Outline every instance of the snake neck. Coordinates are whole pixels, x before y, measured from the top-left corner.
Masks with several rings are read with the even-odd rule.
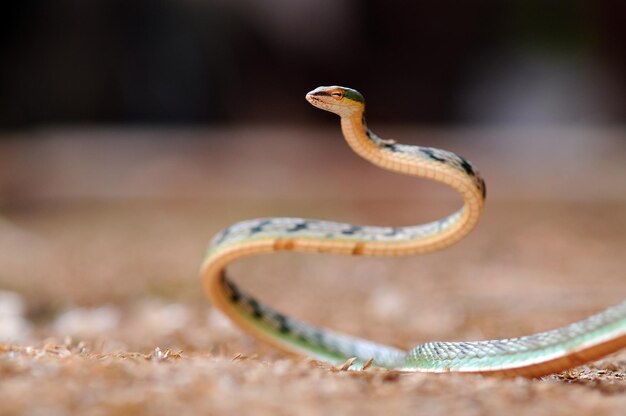
[[[378,158],[374,157],[380,152],[381,147],[385,141],[381,139],[368,129],[363,112],[357,112],[351,115],[341,117],[341,126],[342,132],[346,141],[353,151],[370,162],[377,164]]]
[[[423,252],[441,248],[459,240],[472,230],[478,222],[482,212],[485,196],[485,184],[477,169],[467,160],[451,152],[433,148],[410,145],[399,144],[394,141],[381,138],[368,129],[363,112],[357,112],[341,117],[341,126],[344,137],[349,146],[359,155],[371,163],[384,169],[412,176],[427,178],[446,184],[459,192],[465,204],[461,210],[438,222],[437,233],[437,238],[441,240],[441,244],[432,244],[428,242],[407,242],[417,252]]]
[[[461,193],[467,203],[482,205],[486,195],[486,189],[484,181],[476,168],[468,161],[462,157],[448,151],[427,147],[399,144],[394,141],[381,138],[372,132],[367,126],[363,112],[357,112],[353,114],[341,117],[341,126],[344,137],[349,146],[359,155],[370,162],[385,169],[413,176],[424,177],[447,184]]]

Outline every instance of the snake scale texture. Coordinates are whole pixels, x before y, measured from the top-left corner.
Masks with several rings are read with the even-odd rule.
[[[361,157],[384,169],[413,176],[427,178],[446,184],[460,193],[465,203],[460,210],[440,220],[420,225],[401,227],[356,226],[349,224],[297,218],[268,218],[243,221],[230,226],[215,236],[211,242],[202,267],[202,273],[205,290],[212,303],[245,331],[283,351],[307,356],[337,364],[353,358],[352,365],[370,365],[408,372],[445,372],[476,373],[506,376],[536,377],[561,371],[592,361],[626,347],[626,301],[581,321],[553,330],[517,338],[471,342],[428,342],[407,351],[334,332],[287,316],[263,304],[239,288],[226,275],[226,267],[236,260],[265,253],[288,251],[380,256],[414,255],[439,250],[456,242],[470,232],[479,221],[486,194],[484,181],[475,167],[465,159],[451,152],[434,148],[400,144],[378,137],[367,128],[364,117],[365,101],[362,95],[354,89],[334,86],[317,88],[305,96],[312,105],[339,115],[343,134],[349,146]]]

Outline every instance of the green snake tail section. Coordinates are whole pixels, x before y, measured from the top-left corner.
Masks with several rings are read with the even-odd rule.
[[[372,358],[376,366],[388,368],[396,368],[406,356],[406,351],[399,350],[388,346],[334,332],[325,328],[321,328],[293,318],[283,314],[265,305],[244,292],[224,275],[222,279],[225,288],[237,310],[244,318],[267,333],[288,343],[300,352],[318,359],[334,363],[341,363],[352,357],[357,357],[355,365],[363,364]]]
[[[301,352],[318,359],[340,364],[351,357],[357,357],[356,364],[362,364],[373,358],[375,366],[406,371],[445,372],[481,372],[517,368],[548,361],[605,341],[626,335],[626,301],[581,321],[553,330],[517,338],[470,342],[431,342],[422,344],[407,352],[384,345],[330,331],[287,316],[263,304],[237,287],[230,279],[223,277],[223,284],[238,312],[247,320],[264,331],[288,343]]]
[[[509,339],[471,342],[433,342],[420,345],[409,351],[401,367],[405,369],[440,372],[448,371],[477,372],[491,370],[517,368],[552,360],[626,335],[626,300],[619,304],[583,320],[557,329],[522,337]]]

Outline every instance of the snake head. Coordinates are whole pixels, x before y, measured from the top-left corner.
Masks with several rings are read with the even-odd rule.
[[[306,94],[307,101],[316,107],[340,115],[338,116],[347,117],[364,111],[365,105],[364,97],[357,91],[353,89],[337,86],[322,86],[313,90]]]

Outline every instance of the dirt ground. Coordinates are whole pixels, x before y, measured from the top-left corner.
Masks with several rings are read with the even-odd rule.
[[[502,380],[477,376],[402,374],[374,369],[348,372],[309,359],[283,356],[236,329],[205,300],[197,272],[210,236],[234,221],[264,216],[298,216],[373,224],[400,225],[431,220],[454,210],[460,201],[452,191],[438,185],[382,171],[357,158],[343,143],[338,128],[256,127],[232,129],[51,129],[3,136],[0,146],[0,415],[145,414],[388,414],[622,414],[626,405],[626,350],[577,369],[539,379]],[[487,179],[488,203],[482,222],[470,236],[450,249],[420,257],[390,259],[288,254],[257,257],[234,265],[231,273],[242,286],[283,311],[315,323],[404,348],[432,340],[473,340],[518,336],[566,324],[619,302],[626,296],[625,260],[626,232],[626,131],[541,129],[529,130],[433,130],[383,126],[377,132],[402,142],[438,146],[458,152],[474,162]]]

